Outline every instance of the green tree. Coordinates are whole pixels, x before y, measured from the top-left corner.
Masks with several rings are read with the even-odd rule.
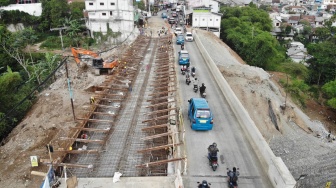
[[[335,61],[336,57],[336,44],[332,42],[328,41],[323,42],[315,44],[311,44],[307,46],[308,53],[312,55],[314,57],[308,60],[310,76],[308,81],[311,83],[317,84],[318,85],[323,84],[336,79],[336,65]]]
[[[142,1],[142,0],[138,2],[135,0],[133,0],[133,5],[137,5],[138,9],[146,11],[146,7],[144,3],[144,1]]]
[[[328,105],[335,109],[336,109],[336,81],[331,81],[323,85],[322,90],[328,97],[329,99],[327,102]]]
[[[80,45],[81,37],[80,32],[82,32],[84,28],[82,26],[78,20],[71,20],[71,18],[68,20],[67,20],[65,24],[63,25],[67,27],[66,32],[69,37],[70,37],[74,44],[78,47]]]
[[[83,12],[83,11],[85,8],[85,2],[72,2],[69,6],[71,13],[71,18],[75,20],[78,20],[83,18],[84,17]]]
[[[29,70],[29,65],[25,58],[25,56],[21,49],[22,49],[24,45],[24,41],[23,40],[20,36],[20,33],[9,33],[5,26],[0,26],[0,44],[2,48],[2,49],[7,55],[16,60],[17,63],[19,63],[26,73],[29,79],[31,78],[31,74]]]
[[[7,6],[11,4],[15,4],[16,2],[16,0],[0,0],[0,6]]]
[[[319,42],[320,41],[326,41],[330,36],[331,38],[331,33],[329,29],[326,27],[317,27],[315,30],[315,36],[318,37]]]
[[[23,80],[21,77],[19,72],[14,72],[7,66],[7,72],[3,73],[0,77],[0,115],[1,120],[4,116],[4,114],[11,110],[13,107],[25,98],[29,91],[29,86],[27,84],[23,84]],[[4,138],[8,132],[10,132],[12,128],[16,125],[17,121],[21,120],[24,116],[27,111],[31,106],[31,100],[26,100],[20,105],[4,120],[0,122],[0,139]]]
[[[248,64],[261,67],[267,69],[275,66],[275,64],[281,63],[285,58],[283,49],[275,38],[269,32],[272,27],[271,21],[268,16],[267,12],[258,9],[253,6],[247,7],[226,7],[221,9],[221,12],[224,14],[221,23],[221,39],[224,41],[240,55]]]
[[[54,28],[59,27],[63,25],[63,18],[71,16],[70,15],[69,16],[70,12],[69,6],[66,0],[41,0],[42,6],[41,25],[40,23],[39,28],[43,31],[48,31],[51,29],[49,28]]]

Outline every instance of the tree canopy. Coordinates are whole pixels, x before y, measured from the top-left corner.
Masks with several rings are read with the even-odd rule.
[[[285,58],[284,54],[284,49],[280,45],[278,41],[270,34],[272,27],[272,23],[268,15],[268,13],[263,10],[259,9],[251,5],[246,7],[225,7],[221,9],[222,14],[223,12],[223,17],[221,25],[222,29],[221,38],[224,41],[236,51],[248,64],[264,68],[269,69],[275,65],[273,64],[281,63]]]

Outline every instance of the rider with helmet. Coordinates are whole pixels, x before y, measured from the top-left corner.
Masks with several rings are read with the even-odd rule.
[[[230,169],[227,173],[227,176],[229,185],[234,186],[232,187],[236,187],[238,186],[237,181],[238,181],[239,171],[238,172],[236,167],[233,167],[232,172]]]
[[[201,96],[205,91],[206,87],[204,83],[203,82],[201,87],[200,85],[200,90]]]
[[[219,151],[217,147],[217,145],[215,142],[209,146],[208,149],[208,158],[211,159],[211,157],[217,157],[217,154]]]
[[[201,182],[198,186],[198,188],[210,188],[209,184],[210,185],[206,180],[203,180],[202,183]],[[198,183],[199,183],[199,182],[198,181]]]

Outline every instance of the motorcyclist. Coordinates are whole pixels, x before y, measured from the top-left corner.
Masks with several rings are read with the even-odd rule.
[[[208,149],[208,155],[209,161],[211,158],[212,157],[217,157],[217,154],[219,151],[217,147],[217,145],[215,142],[209,146]]]
[[[197,88],[198,90],[198,79],[196,77],[193,81],[194,88]]]
[[[202,95],[205,91],[206,87],[204,83],[203,82],[201,87],[200,85],[200,92]]]
[[[227,175],[229,184],[232,184],[232,186],[236,187],[238,186],[237,181],[238,181],[239,171],[237,171],[236,167],[233,167],[232,172],[230,169],[227,173]]]
[[[198,186],[198,188],[210,188],[210,187],[207,181],[205,180],[203,180],[202,183],[201,182]]]
[[[184,50],[184,44],[181,44],[181,50]]]
[[[196,69],[194,66],[191,68],[191,72],[194,73],[195,73]]]

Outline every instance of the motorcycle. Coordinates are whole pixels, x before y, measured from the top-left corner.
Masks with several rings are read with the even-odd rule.
[[[205,98],[206,97],[205,86],[203,85],[201,86],[200,87],[200,94],[202,98]],[[204,87],[203,88],[203,86],[204,86]]]
[[[218,157],[217,156],[213,156],[209,155],[208,157],[209,161],[209,164],[213,170],[213,171],[217,171],[216,170],[218,166]]]
[[[183,70],[181,71],[182,75],[185,75],[185,72],[187,71]]]
[[[206,98],[206,92],[204,91],[205,92],[201,92],[200,94],[202,98]]]
[[[211,183],[209,183],[205,180],[203,180],[202,183],[198,182],[197,181],[198,185],[198,188],[210,188]]]
[[[187,77],[186,80],[186,84],[189,85],[191,81],[189,77]]]
[[[238,188],[238,182],[237,184],[239,173],[239,168],[236,169],[236,172],[232,171],[228,168],[226,169],[228,170],[227,175],[228,187],[231,188]]]
[[[194,88],[193,89],[196,94],[198,90],[198,85],[194,85]]]

